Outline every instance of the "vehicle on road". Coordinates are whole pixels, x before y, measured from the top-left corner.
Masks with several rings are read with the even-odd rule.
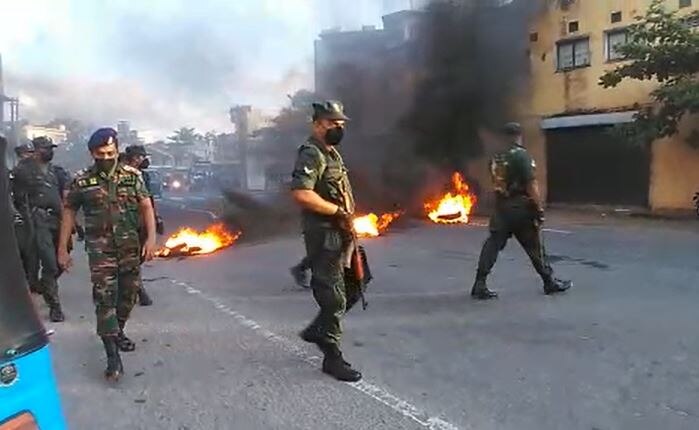
[[[26,282],[15,239],[12,216],[8,196],[8,174],[5,162],[6,141],[0,135],[0,235],[6,242],[0,249],[0,430],[63,430],[67,428],[63,415],[53,369],[48,334],[37,314]]]
[[[150,180],[150,190],[153,196],[158,198],[162,196],[163,186],[163,178],[160,172],[156,171],[152,171],[154,172],[149,172]]]

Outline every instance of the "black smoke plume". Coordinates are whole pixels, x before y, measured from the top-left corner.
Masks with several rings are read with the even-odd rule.
[[[475,189],[487,187],[466,171],[466,163],[484,154],[483,136],[491,136],[503,122],[517,120],[515,105],[526,93],[529,76],[529,28],[541,4],[540,0],[515,0],[508,2],[493,0],[434,1],[421,13],[411,13],[417,16],[417,25],[406,40],[401,32],[396,33],[397,39],[386,30],[386,44],[378,57],[375,50],[363,61],[340,61],[331,70],[332,79],[326,93],[345,101],[349,115],[358,118],[350,124],[350,139],[344,148],[361,202],[373,208],[394,205],[421,210],[421,203],[427,195],[440,191],[453,171],[462,171]]]

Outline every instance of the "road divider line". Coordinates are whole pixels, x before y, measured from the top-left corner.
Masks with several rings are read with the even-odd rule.
[[[311,355],[287,338],[281,336],[265,328],[255,321],[238,312],[227,305],[221,300],[189,285],[188,283],[172,280],[173,284],[182,288],[190,295],[197,296],[211,304],[218,311],[233,318],[238,324],[255,332],[277,346],[299,358],[303,361],[316,367],[320,366],[321,360],[320,356]],[[381,403],[425,428],[431,430],[459,430],[458,427],[438,417],[431,417],[424,411],[375,384],[370,383],[363,380],[355,383],[346,383],[351,387]]]

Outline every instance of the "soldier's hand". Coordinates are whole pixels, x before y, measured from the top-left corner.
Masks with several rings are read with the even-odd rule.
[[[72,266],[73,263],[70,254],[67,249],[60,249],[57,254],[57,258],[59,266],[65,271],[68,272]]]
[[[353,216],[340,207],[339,206],[335,216],[338,222],[340,228],[349,232],[353,232]]]
[[[142,258],[146,261],[150,261],[155,257],[156,247],[156,242],[153,238],[153,240],[146,240],[142,250]]]

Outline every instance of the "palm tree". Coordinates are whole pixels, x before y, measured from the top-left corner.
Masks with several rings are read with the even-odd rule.
[[[194,144],[204,138],[199,134],[198,134],[194,128],[186,127],[181,127],[181,129],[175,130],[173,135],[168,137],[168,149],[172,152],[176,166],[180,166],[184,161],[186,155]]]

